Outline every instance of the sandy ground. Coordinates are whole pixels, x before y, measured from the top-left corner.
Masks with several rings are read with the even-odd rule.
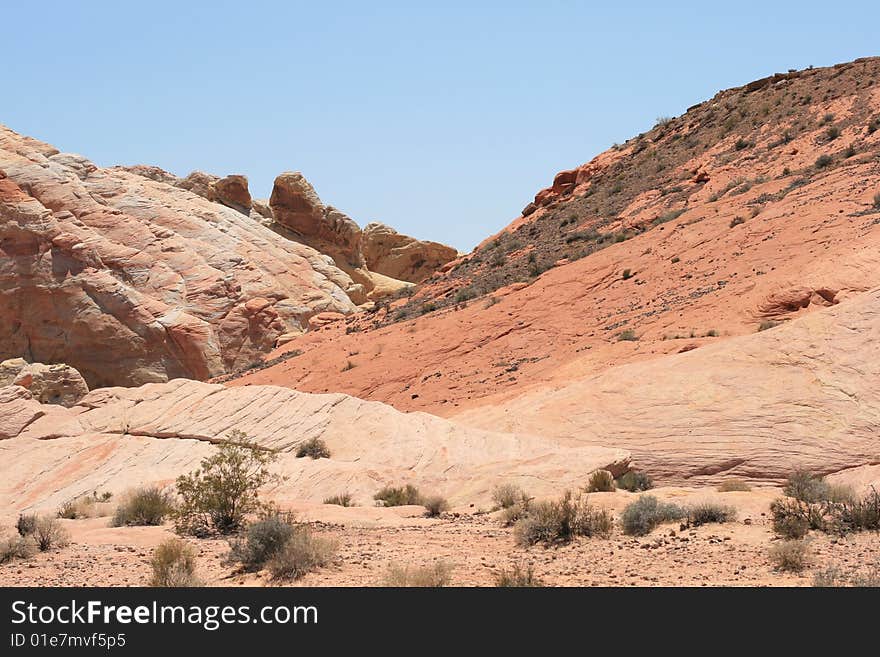
[[[809,586],[815,572],[834,565],[848,573],[880,567],[880,537],[875,533],[853,534],[844,538],[815,533],[809,537],[813,565],[801,574],[776,572],[766,556],[775,539],[769,525],[768,503],[780,494],[778,489],[767,488],[745,493],[719,493],[710,489],[657,489],[656,496],[685,504],[710,498],[734,506],[738,511],[735,522],[682,529],[678,523],[662,525],[648,536],[636,538],[623,535],[618,526],[610,539],[582,538],[558,547],[515,547],[512,530],[499,525],[497,514],[478,509],[458,510],[439,519],[420,518],[417,506],[397,509],[352,508],[306,505],[297,510],[300,520],[311,522],[318,535],[334,539],[339,544],[335,562],[293,584],[304,586],[382,586],[390,563],[418,567],[441,559],[453,564],[452,586],[493,586],[495,573],[514,564],[531,564],[539,577],[549,586]],[[150,573],[149,560],[154,546],[172,534],[170,527],[110,528],[106,517],[63,522],[71,534],[72,544],[62,549],[0,566],[0,586],[126,586],[146,584]],[[242,575],[223,562],[229,545],[222,539],[189,540],[198,550],[199,573],[208,586],[270,586],[266,573]],[[592,494],[593,503],[618,512],[637,496],[624,492]]]

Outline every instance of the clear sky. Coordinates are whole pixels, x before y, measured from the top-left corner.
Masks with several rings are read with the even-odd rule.
[[[465,251],[512,220],[539,189],[549,185],[555,172],[578,165],[609,147],[651,127],[659,115],[676,115],[722,89],[791,68],[827,65],[880,53],[880,2],[858,2],[573,2],[360,2],[164,2],[44,2],[4,2],[0,35],[0,124],[87,156],[100,165],[147,163],[184,175],[193,170],[248,175],[254,197],[268,197],[275,175],[284,170],[302,170],[326,203],[333,204],[363,225],[376,219],[417,237],[447,242]]]

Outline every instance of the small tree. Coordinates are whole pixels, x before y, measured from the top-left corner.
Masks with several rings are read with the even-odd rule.
[[[198,469],[177,479],[176,486],[181,502],[175,513],[175,524],[178,532],[202,536],[214,531],[226,534],[241,528],[246,515],[266,508],[259,498],[260,488],[279,477],[270,473],[268,466],[277,459],[276,454],[261,447],[248,439],[247,435],[234,429],[215,454],[203,459]]]

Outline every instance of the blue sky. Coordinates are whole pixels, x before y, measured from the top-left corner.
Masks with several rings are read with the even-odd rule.
[[[0,123],[106,165],[147,163],[184,175],[194,169],[248,175],[254,197],[268,197],[275,174],[285,170],[302,170],[325,202],[338,206],[362,225],[376,219],[417,237],[447,242],[465,251],[509,222],[556,171],[579,165],[609,147],[651,127],[656,116],[677,114],[722,89],[791,68],[828,65],[878,53],[879,4],[875,2],[702,2],[453,2],[243,2],[74,2],[6,3],[0,45]]]

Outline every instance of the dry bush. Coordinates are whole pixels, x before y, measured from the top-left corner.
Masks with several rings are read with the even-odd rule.
[[[492,496],[494,502],[499,508],[506,509],[520,503],[524,500],[528,500],[526,493],[518,486],[514,484],[499,484],[493,489]]]
[[[27,559],[33,556],[36,550],[36,546],[33,540],[29,536],[14,535],[0,540],[0,565],[18,559]]]
[[[331,561],[336,551],[336,543],[331,540],[314,536],[309,528],[304,526],[295,526],[292,536],[286,541],[281,549],[268,561],[267,566],[273,580],[293,580],[301,578],[308,573],[326,565]]]
[[[335,505],[346,507],[354,506],[352,499],[352,494],[345,492],[324,499],[322,504]]]
[[[260,520],[249,525],[246,530],[244,536],[233,540],[230,544],[230,552],[226,561],[233,563],[240,563],[245,571],[254,572],[259,570],[271,559],[278,554],[292,537],[295,531],[292,515],[275,513],[266,516]]]
[[[852,531],[880,531],[880,494],[873,488],[864,498],[839,502],[830,505],[833,529],[840,533]]]
[[[305,441],[298,446],[296,453],[297,458],[309,457],[313,459],[326,458],[330,458],[330,450],[324,441],[317,436]]]
[[[808,566],[810,558],[809,551],[809,546],[805,540],[800,539],[798,540],[784,540],[771,547],[769,551],[769,557],[771,562],[777,570],[795,572],[799,572],[803,570]]]
[[[803,538],[810,529],[823,530],[827,527],[823,508],[817,504],[805,502],[797,499],[780,498],[772,502],[770,507],[773,531],[784,538],[793,539]]]
[[[529,546],[540,542],[550,544],[570,541],[574,536],[601,537],[609,537],[613,524],[611,514],[607,511],[592,507],[585,498],[580,497],[574,498],[567,490],[560,501],[541,501],[531,505],[526,515],[517,521],[514,527],[514,534],[517,545]]]
[[[423,505],[426,509],[425,515],[428,517],[438,517],[449,510],[450,506],[447,500],[441,496],[437,495],[427,497],[423,501]]]
[[[391,587],[442,587],[450,585],[453,566],[444,560],[439,560],[428,566],[419,567],[403,566],[394,563],[390,565],[383,582],[384,586]]]
[[[858,571],[851,573],[847,573],[838,567],[834,566],[819,571],[814,574],[812,585],[815,587],[860,587],[875,588],[880,587],[880,567],[875,567],[862,571]]]
[[[617,487],[630,492],[641,492],[649,490],[653,487],[653,480],[647,473],[640,471],[628,471],[616,480]]]
[[[37,514],[31,513],[33,514],[20,514],[16,524],[16,529],[19,535],[23,537],[30,536],[34,533],[37,524],[38,518]]]
[[[107,515],[109,510],[103,499],[98,498],[96,493],[93,494],[74,498],[63,503],[57,513],[57,517],[65,519],[80,519],[97,517]]]
[[[118,506],[110,525],[117,527],[124,526],[154,526],[161,525],[167,516],[173,512],[174,504],[171,494],[155,486],[138,489],[130,492],[125,495]]]
[[[844,501],[832,499],[836,497],[847,497],[846,493],[849,491],[849,497],[852,497],[851,490],[844,487],[833,487],[825,481],[823,476],[813,474],[804,470],[795,470],[788,478],[783,490],[786,495],[803,502],[813,503],[827,501]]]
[[[613,492],[615,489],[615,483],[612,474],[606,470],[597,470],[592,473],[589,479],[586,490],[588,493],[599,492]]]
[[[751,487],[745,480],[738,478],[729,478],[718,485],[717,490],[720,492],[746,492],[751,491]]]
[[[535,575],[533,566],[529,563],[525,568],[518,564],[514,564],[511,569],[503,569],[495,574],[495,587],[524,587],[535,588],[544,586],[543,582]]]
[[[374,495],[374,499],[382,506],[386,507],[412,505],[422,505],[423,501],[422,496],[417,488],[410,484],[400,487],[387,486],[383,488]]]
[[[513,505],[503,509],[500,515],[501,525],[505,527],[513,526],[518,521],[524,518],[528,515],[531,508],[531,499],[524,498]]]
[[[57,519],[47,516],[38,519],[34,528],[33,537],[39,550],[43,552],[56,548],[65,547],[69,542],[69,535],[66,529],[60,523]]]
[[[621,523],[625,534],[639,536],[647,535],[661,523],[685,518],[687,514],[686,510],[677,505],[669,503],[660,503],[653,495],[643,495],[627,506],[621,516]]]
[[[725,523],[734,520],[736,516],[736,511],[733,507],[710,502],[701,502],[688,507],[687,511],[688,515],[688,523],[695,526],[711,523]]]
[[[163,542],[156,548],[150,561],[152,572],[148,585],[152,587],[191,587],[201,585],[195,574],[196,568],[196,557],[195,550],[183,540],[176,538],[172,538]]]

